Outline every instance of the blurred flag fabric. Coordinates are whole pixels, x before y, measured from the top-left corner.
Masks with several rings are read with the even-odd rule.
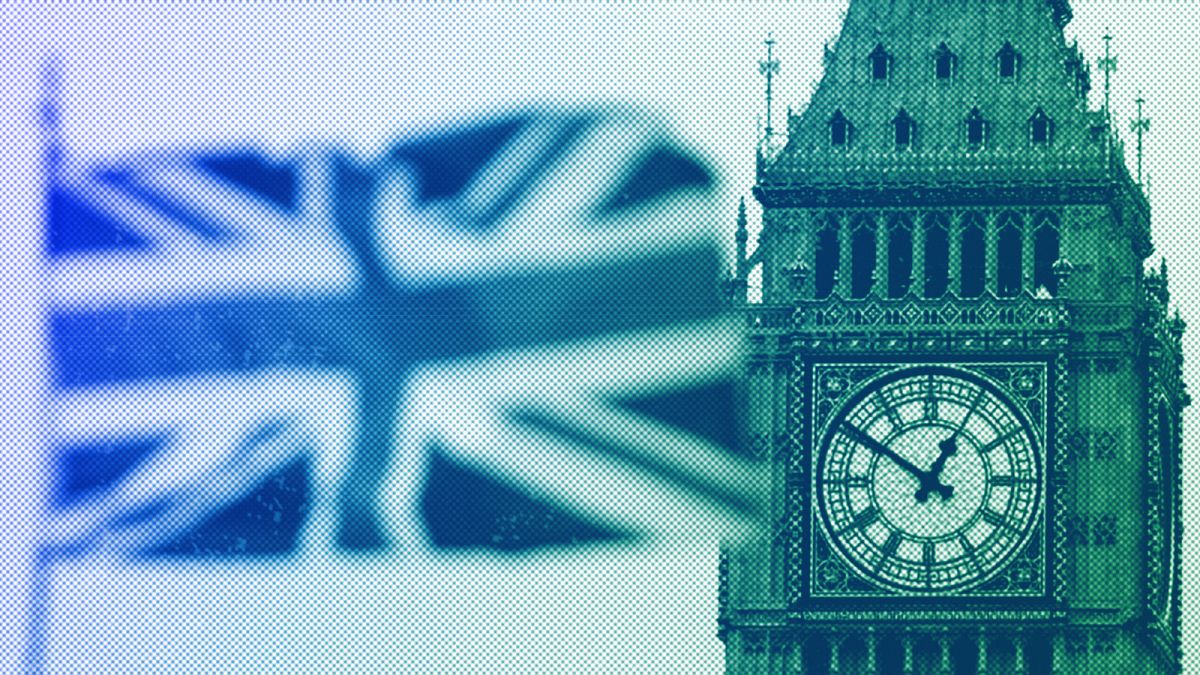
[[[67,624],[53,616],[66,595],[88,593],[85,574],[55,584],[55,569],[132,565],[165,573],[202,563],[215,573],[276,559],[323,565],[340,558],[403,558],[414,551],[492,551],[494,555],[623,540],[689,541],[744,536],[759,527],[762,468],[742,451],[737,407],[741,331],[716,291],[722,268],[713,172],[653,119],[633,110],[600,108],[559,112],[525,111],[403,139],[368,158],[324,146],[280,154],[244,147],[145,153],[79,165],[51,156],[47,197],[54,486],[39,569],[40,617],[33,636],[33,661],[53,672],[86,672],[87,653],[46,659]]]

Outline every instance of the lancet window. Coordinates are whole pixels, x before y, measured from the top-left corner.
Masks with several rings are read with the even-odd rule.
[[[924,297],[929,298],[939,298],[947,292],[949,276],[949,230],[946,218],[941,214],[936,213],[928,215],[925,220],[924,271]]]
[[[851,298],[865,298],[870,292],[874,284],[877,258],[875,223],[869,218],[864,216],[856,221],[851,234],[852,271],[851,288]]]
[[[900,109],[893,121],[894,141],[897,148],[907,148],[912,144],[915,133],[915,122],[904,109]]]
[[[972,213],[964,216],[962,223],[961,244],[960,295],[965,298],[979,297],[983,293],[986,279],[986,256],[984,223],[980,214]]]
[[[1030,140],[1034,145],[1043,145],[1053,143],[1054,129],[1054,122],[1045,112],[1040,106],[1029,120]]]
[[[1009,41],[1005,43],[996,55],[999,77],[1003,79],[1009,79],[1016,78],[1019,74],[1022,60],[1021,56]]]
[[[837,280],[837,271],[840,259],[840,245],[838,237],[838,225],[836,219],[831,216],[817,235],[815,255],[815,297],[821,299],[829,297],[835,288]]]
[[[1001,297],[1012,297],[1018,295],[1021,289],[1022,273],[1022,237],[1020,217],[1013,213],[1007,213],[1002,216],[998,230],[996,243],[997,251],[997,281],[996,294]]]
[[[945,42],[942,42],[935,52],[934,62],[936,79],[943,82],[952,80],[956,74],[957,68],[957,57],[949,48]]]
[[[1056,219],[1050,214],[1043,214],[1039,219],[1033,236],[1034,256],[1033,285],[1036,293],[1040,293],[1043,287],[1049,295],[1054,296],[1058,294],[1057,280],[1053,272],[1053,266],[1060,256],[1060,240],[1059,231]]]
[[[890,79],[893,62],[893,56],[885,49],[881,43],[877,43],[874,49],[869,56],[871,76],[872,80],[879,81],[885,81]]]
[[[834,114],[830,121],[830,141],[832,146],[844,146],[849,145],[850,139],[850,123],[841,110],[837,110]]]
[[[972,149],[977,149],[983,147],[987,138],[988,124],[976,106],[970,112],[966,121],[966,139],[968,147]]]
[[[911,222],[904,215],[899,215],[891,220],[888,230],[888,263],[887,272],[888,280],[887,293],[889,298],[900,298],[907,294],[911,285],[913,268],[913,238]]]

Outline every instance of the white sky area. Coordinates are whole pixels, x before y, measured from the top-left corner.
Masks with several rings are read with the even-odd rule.
[[[38,62],[48,53],[58,54],[64,71],[65,142],[76,157],[151,147],[258,141],[282,148],[310,139],[336,140],[366,152],[405,130],[430,128],[527,104],[614,100],[650,106],[671,120],[679,132],[715,164],[725,180],[726,210],[716,215],[731,237],[738,196],[750,196],[758,121],[764,114],[763,82],[756,69],[770,30],[783,68],[776,81],[775,128],[782,128],[787,106],[801,110],[819,73],[823,42],[834,40],[847,1],[799,0],[749,2],[558,2],[448,3],[9,3],[0,8],[0,47],[4,48],[2,137],[5,165],[3,264],[11,297],[0,346],[22,357],[3,364],[6,404],[36,420],[39,365],[36,316],[37,216],[35,89]],[[264,620],[302,622],[284,644],[317,658],[324,648],[303,636],[324,635],[343,656],[376,650],[397,662],[427,663],[431,672],[721,672],[722,656],[716,633],[716,557],[712,547],[701,550],[621,552],[602,557],[608,573],[581,559],[437,560],[410,567],[340,574],[329,569],[306,580],[319,595],[360,594],[365,613],[276,606]],[[1094,103],[1099,105],[1103,79],[1094,65],[1109,27],[1120,65],[1112,83],[1114,115],[1132,150],[1129,122],[1140,90],[1153,125],[1145,142],[1157,252],[1169,259],[1173,299],[1194,327],[1186,336],[1187,353],[1196,355],[1200,331],[1200,261],[1189,253],[1200,230],[1196,222],[1200,68],[1200,2],[1073,0],[1075,19],[1068,29],[1093,63]],[[1200,665],[1200,487],[1188,473],[1185,484],[1185,618],[1189,671]],[[18,472],[1,479],[0,529],[22,533],[21,498],[40,477]],[[31,466],[27,425],[2,425],[0,460],[7,466]],[[221,587],[222,572],[198,582],[193,600],[251,592],[250,581],[232,577]],[[149,648],[169,634],[101,636],[125,655]],[[1185,424],[1185,466],[1200,462],[1194,409]],[[412,627],[413,640],[382,639],[379,622]],[[106,612],[150,610],[133,595],[104,604]],[[230,626],[223,635],[258,631],[267,643],[278,630],[264,624]],[[175,628],[222,633],[220,614],[201,626],[185,620]],[[24,548],[0,551],[0,567],[14,571]],[[1193,357],[1186,370],[1194,392],[1200,392],[1200,359]],[[0,593],[20,597],[19,575],[5,575]],[[15,667],[10,650],[0,643],[0,669]],[[447,662],[430,657],[437,653],[458,655]],[[150,575],[147,587],[166,582]],[[158,643],[157,654],[175,646]]]

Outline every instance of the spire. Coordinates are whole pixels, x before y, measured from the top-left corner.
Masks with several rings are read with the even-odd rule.
[[[764,43],[767,47],[767,58],[759,63],[759,71],[766,77],[766,124],[765,135],[768,139],[773,135],[772,120],[772,92],[773,76],[780,71],[780,62],[773,57],[773,46],[777,43],[770,32]]]
[[[1117,58],[1111,54],[1111,42],[1113,37],[1108,31],[1103,37],[1105,44],[1105,55],[1098,60],[1098,67],[1104,74],[1104,104],[1103,109],[1105,120],[1111,128],[1111,110],[1110,106],[1111,86],[1111,74],[1117,70]]]
[[[735,233],[736,251],[735,271],[734,274],[736,278],[741,279],[745,277],[746,272],[745,267],[747,248],[748,235],[746,206],[744,197],[740,198],[737,216],[737,228]]]
[[[1143,161],[1143,139],[1144,133],[1148,132],[1151,121],[1143,116],[1143,105],[1145,100],[1140,93],[1136,100],[1137,108],[1137,117],[1131,124],[1131,129],[1136,134],[1137,142],[1137,182],[1140,187],[1143,183],[1143,173],[1142,169]]]

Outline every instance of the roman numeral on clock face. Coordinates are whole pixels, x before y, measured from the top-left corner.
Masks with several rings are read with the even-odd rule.
[[[894,557],[899,547],[902,540],[902,535],[897,531],[892,531],[883,545],[881,549],[881,556],[875,566],[876,571],[881,569],[890,559]]]
[[[935,420],[939,418],[939,399],[933,378],[930,376],[926,383],[925,392],[922,402],[922,412],[924,420]]]
[[[892,402],[883,391],[878,391],[875,395],[876,402],[886,415],[889,421],[893,427],[902,427],[903,421],[898,411]]]
[[[879,509],[874,506],[869,506],[854,516],[852,522],[840,531],[843,532],[854,529],[864,529],[868,527],[879,519],[880,515]]]
[[[1005,516],[990,509],[985,507],[981,512],[981,517],[983,521],[995,527],[1000,527],[1011,530],[1017,529]]]
[[[979,448],[979,454],[987,454],[1013,438],[1018,436],[1022,433],[1020,429],[1012,429]]]
[[[925,420],[935,420],[939,419],[939,399],[935,396],[931,394],[923,399],[922,413]]]
[[[969,561],[972,567],[978,572],[983,571],[976,557],[976,550],[965,534],[958,535],[958,541],[964,552],[964,558]]]
[[[887,557],[892,557],[897,551],[902,540],[902,537],[900,533],[896,531],[892,531],[882,548],[883,554]]]

